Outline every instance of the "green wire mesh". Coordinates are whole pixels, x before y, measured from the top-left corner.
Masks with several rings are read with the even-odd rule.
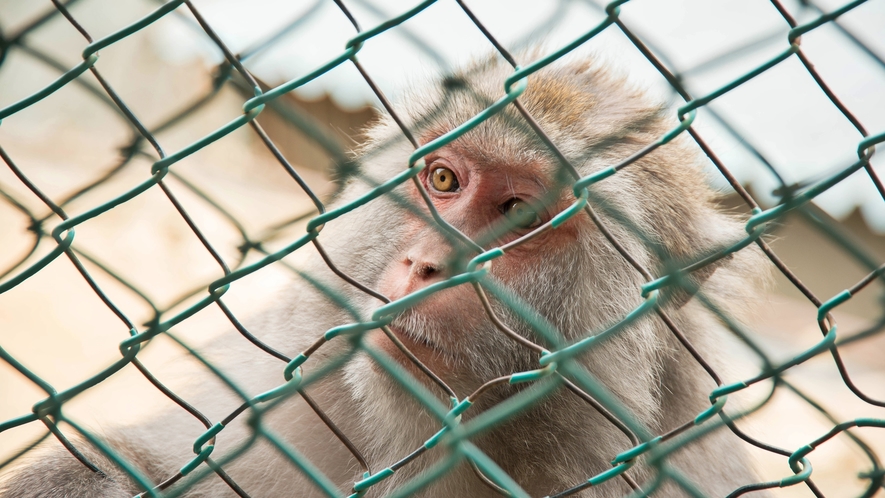
[[[605,407],[635,446],[612,458],[612,467],[554,495],[567,496],[625,475],[641,455],[656,471],[656,478],[636,494],[651,494],[668,480],[697,496],[694,484],[666,464],[667,456],[724,424],[748,443],[785,458],[793,472],[779,480],[744,485],[730,496],[766,488],[806,486],[817,495],[811,462],[816,448],[844,432],[869,459],[865,497],[882,491],[885,473],[876,454],[851,428],[885,428],[885,417],[838,420],[781,375],[815,356],[830,354],[846,387],[865,403],[883,409],[885,402],[865,394],[852,380],[838,348],[882,333],[885,313],[867,330],[840,336],[832,311],[884,276],[885,268],[810,204],[813,199],[855,173],[865,175],[885,200],[885,188],[870,162],[877,144],[885,141],[885,130],[867,130],[820,76],[801,48],[801,36],[823,26],[834,26],[884,69],[885,62],[838,21],[866,0],[858,0],[825,11],[810,1],[802,1],[803,14],[813,13],[812,21],[800,24],[779,0],[770,1],[790,29],[779,54],[705,96],[690,94],[675,66],[620,19],[628,0],[597,6],[606,17],[582,36],[533,60],[517,60],[490,33],[462,0],[458,5],[514,70],[501,85],[501,98],[459,127],[420,147],[359,61],[359,51],[381,33],[395,29],[436,2],[427,0],[376,26],[361,28],[342,1],[334,4],[353,25],[353,36],[335,57],[305,75],[272,88],[264,87],[243,65],[243,61],[277,44],[284,34],[309,21],[312,10],[243,52],[234,55],[190,1],[178,0],[155,4],[152,13],[97,40],[78,22],[73,1],[52,0],[55,6],[12,33],[0,33],[0,66],[12,51],[22,51],[60,73],[52,83],[0,110],[0,123],[70,85],[82,85],[98,105],[114,109],[132,129],[132,140],[121,147],[122,159],[101,177],[59,200],[49,197],[1,146],[0,157],[17,179],[49,209],[44,215],[28,208],[15,191],[0,185],[1,199],[28,219],[33,241],[25,255],[0,272],[0,294],[16,288],[55,261],[66,257],[129,335],[119,343],[120,360],[60,392],[0,346],[0,358],[46,394],[30,413],[0,422],[0,433],[40,422],[47,427],[45,434],[0,463],[5,468],[52,434],[88,468],[99,471],[67,438],[58,426],[63,421],[99,449],[144,489],[143,496],[176,496],[187,492],[187,485],[215,473],[239,496],[249,496],[225,471],[223,467],[261,439],[275,446],[326,496],[359,496],[435,445],[448,445],[452,454],[394,493],[406,497],[467,459],[494,489],[512,496],[529,496],[469,439],[518,412],[563,385]],[[358,321],[328,330],[311,349],[291,359],[260,340],[242,324],[223,300],[226,292],[241,279],[270,265],[288,265],[283,259],[310,244],[323,253],[319,238],[322,226],[413,179],[424,166],[423,158],[507,107],[513,105],[571,176],[576,201],[549,223],[553,228],[581,211],[591,212],[600,201],[592,195],[592,187],[680,135],[689,134],[751,211],[744,239],[666,275],[654,275],[620,246],[615,247],[648,282],[638,290],[646,300],[612,327],[559,350],[542,351],[537,369],[491,380],[476,392],[447,406],[384,356],[361,344],[361,333],[386,326],[396,314],[433,293],[456,285],[471,284],[484,299],[489,292],[556,344],[557,331],[535,319],[525,304],[515,300],[486,275],[485,263],[501,256],[509,247],[476,251],[464,272],[394,302],[378,307],[368,323]],[[606,30],[620,30],[684,101],[677,111],[677,126],[637,153],[590,176],[582,178],[518,100],[536,73]],[[365,473],[343,492],[302,454],[262,424],[262,416],[286,398],[302,395],[323,418],[322,409],[309,400],[305,389],[339,364],[310,365],[309,356],[326,342],[345,340],[365,351],[439,420],[439,432],[413,453],[396,462],[366,462],[354,451]],[[832,104],[857,132],[856,161],[808,184],[780,184],[778,205],[763,210],[692,126],[698,111],[708,112],[780,178],[776,166],[707,105],[781,63],[797,59]],[[763,369],[743,381],[725,385],[657,304],[660,291],[670,286],[691,287],[685,275],[752,244],[757,245],[788,280],[818,309],[819,343],[788,360],[772,360],[739,325],[720,312],[700,293],[696,297],[715,312],[758,356]],[[271,107],[326,151],[342,174],[354,174],[353,162],[328,132],[286,109],[282,96],[345,64],[353,64],[416,149],[400,172],[359,199],[330,211],[255,119]],[[710,408],[664,435],[649,432],[597,381],[577,366],[571,358],[641,317],[657,313],[718,385],[709,395]],[[79,226],[143,194],[160,190],[220,268],[223,276],[182,294],[172,305],[160,307],[144,291],[75,244]],[[159,125],[147,128],[98,70],[99,52],[185,8],[226,59],[217,67],[212,87],[190,105],[175,110]],[[152,482],[111,446],[61,410],[67,402],[119,372],[131,364],[162,393],[196,418],[207,429],[194,443],[194,457],[162,483]],[[176,163],[241,129],[250,129],[312,202],[315,208],[259,235],[251,234],[225,204],[176,172]],[[835,296],[817,296],[779,259],[762,236],[790,211],[804,214],[869,272],[865,278]],[[250,395],[175,333],[175,327],[207,307],[217,307],[243,336],[265,353],[280,360],[280,386],[254,397]],[[212,421],[157,379],[138,357],[145,344],[161,334],[172,339],[201,362],[242,399],[242,406],[223,419]],[[779,448],[741,432],[735,422],[763,407],[779,388],[791,390],[832,421],[832,429],[796,448]],[[248,95],[240,115],[175,152],[166,152],[154,136],[186,120],[229,85]],[[164,181],[171,176],[235,227],[241,237],[236,260],[224,259]],[[26,36],[61,17],[83,36],[82,63],[67,68],[39,47],[29,45]],[[150,158],[153,164],[136,186],[106,202],[69,216],[65,210],[73,201],[108,181],[138,158]],[[92,277],[95,270],[115,280],[153,309],[154,318],[144,325],[134,323]],[[473,423],[458,423],[484,389],[503,383],[534,383],[539,389],[524,390]],[[723,412],[729,395],[771,378],[771,391],[760,403],[741,412]],[[215,449],[215,437],[238,416],[250,417],[253,436],[235,448]],[[338,269],[327,257],[329,268],[361,292],[378,295]],[[298,272],[347,311],[348,300]],[[286,245],[272,252],[265,247],[283,233]],[[294,237],[284,230],[306,224],[305,231]],[[747,47],[736,47],[719,61],[739,53]],[[80,77],[90,71],[98,86]],[[452,230],[428,205],[437,222]]]

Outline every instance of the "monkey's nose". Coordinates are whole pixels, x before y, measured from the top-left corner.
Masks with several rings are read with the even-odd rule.
[[[418,277],[428,279],[432,277],[439,272],[438,268],[434,265],[426,263],[420,263],[414,266],[414,272]]]
[[[442,277],[445,269],[445,265],[439,262],[430,260],[425,258],[415,257],[408,255],[406,262],[409,266],[409,272],[412,278],[416,279],[425,283]]]

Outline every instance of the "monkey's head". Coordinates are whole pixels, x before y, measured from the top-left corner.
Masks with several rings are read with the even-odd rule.
[[[576,178],[531,127],[519,110],[512,104],[453,141],[427,154],[416,184],[408,181],[372,208],[375,237],[351,243],[379,245],[370,261],[361,260],[360,278],[394,301],[465,271],[465,263],[477,254],[476,249],[433,220],[424,196],[446,222],[486,250],[504,246],[504,254],[491,261],[488,276],[559,330],[566,344],[595,333],[620,320],[643,301],[640,287],[647,279],[614,247],[616,243],[654,276],[742,238],[742,223],[722,212],[703,172],[701,155],[680,137],[590,187],[590,204],[597,216],[597,221],[584,209],[553,229],[548,222],[576,202],[573,186]],[[678,124],[676,116],[619,77],[589,60],[556,64],[531,75],[519,101],[582,177],[616,164],[660,138]],[[502,375],[538,368],[538,353],[516,342],[496,328],[475,288],[469,283],[439,290],[398,316],[389,328],[422,362],[464,395],[483,382]],[[504,95],[504,81],[514,70],[500,61],[485,61],[437,83],[407,94],[396,109],[420,145],[428,144],[473,118]],[[658,411],[657,376],[669,346],[657,322],[645,316],[595,351],[581,357],[587,367],[635,410],[652,414]],[[363,174],[377,185],[405,169],[413,149],[393,120],[385,117],[368,132],[370,140],[362,153]],[[711,295],[747,288],[740,273],[754,274],[740,256],[706,266],[687,276],[692,285]],[[553,347],[491,291],[489,307],[511,329],[543,347]],[[678,289],[666,291],[659,304],[678,315],[691,295]],[[374,331],[369,340],[408,366],[409,362],[381,331]],[[649,393],[643,396],[626,395],[631,389]],[[599,227],[606,227],[614,243]],[[620,375],[626,368],[636,375]]]

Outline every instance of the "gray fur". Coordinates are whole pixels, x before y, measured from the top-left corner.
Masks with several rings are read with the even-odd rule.
[[[559,63],[532,77],[521,100],[583,175],[615,163],[655,140],[675,125],[675,120],[620,77],[589,60]],[[742,237],[741,221],[721,211],[702,174],[699,154],[680,138],[600,183],[594,191],[650,236],[671,259],[686,261]],[[562,389],[543,402],[473,441],[534,497],[561,491],[611,467],[608,460],[630,447],[629,440],[586,403]],[[544,264],[515,276],[493,273],[572,341],[619,319],[640,304],[641,276],[622,258],[583,212],[572,224],[578,239],[572,245],[548,248]],[[663,433],[689,420],[710,405],[707,396],[714,385],[658,318],[647,316],[580,360],[651,431]],[[417,448],[439,428],[438,423],[362,353],[308,391],[379,470]],[[444,327],[410,312],[399,319],[435,342],[460,353],[444,376],[462,397],[484,380],[537,367],[537,356],[504,336],[486,319],[474,299]],[[326,225],[320,238],[336,263],[359,281],[374,287],[390,263],[413,242],[401,233],[403,206],[386,196]],[[0,495],[8,498],[130,496],[139,492],[120,470],[82,441],[78,445],[110,478],[93,474],[61,448],[49,445],[1,482]],[[499,97],[510,68],[487,61],[457,75],[472,92],[430,86],[405,96],[398,106],[411,130],[423,141],[450,130]],[[150,425],[110,429],[108,443],[154,480],[164,479],[191,458],[190,446],[202,429],[185,414],[169,412]],[[285,345],[286,354],[297,355],[330,327],[354,321],[313,287],[301,281],[281,295],[278,307],[250,326],[272,344]],[[360,475],[355,461],[301,400],[292,398],[269,415],[268,426],[300,450],[347,493]],[[738,439],[726,431],[717,431],[676,454],[671,461],[711,495],[718,496],[757,480]],[[473,161],[510,161],[555,167],[555,161],[511,107],[451,145]],[[319,494],[297,470],[264,441],[225,468],[251,496],[313,496]],[[734,314],[748,310],[764,276],[758,275],[759,254],[751,248],[693,275],[705,294]],[[388,118],[368,129],[369,142],[360,153],[363,174],[378,183],[403,170],[411,148]],[[727,332],[700,303],[673,299],[663,305],[696,347],[718,367],[725,358],[716,345]],[[463,464],[419,494],[428,497],[496,497]],[[279,384],[281,364],[268,358],[240,364],[230,360],[224,367],[256,393]],[[329,271],[316,254],[304,271],[351,299],[365,320],[380,303],[353,290]],[[663,261],[634,234],[607,215],[604,221],[621,243],[652,272],[658,271]],[[383,496],[431,466],[443,452],[435,450],[374,487],[367,496]],[[209,476],[186,494],[193,497],[234,495],[218,477]],[[577,495],[589,497],[619,496],[630,492],[623,481],[616,479]],[[518,332],[537,341],[542,339],[502,304],[494,302],[498,314]],[[223,431],[216,452],[221,454],[251,429],[237,422]],[[206,389],[198,404],[225,412],[239,404],[233,399],[218,399],[216,389]],[[304,366],[308,371],[342,351],[344,340],[325,345]],[[352,177],[336,205],[343,204],[371,189],[367,181]],[[514,392],[500,387],[470,411],[465,421]],[[232,335],[215,349],[253,347]],[[630,473],[641,483],[651,475],[639,464]],[[682,493],[669,486],[660,494],[677,497]],[[394,191],[405,199],[411,183]]]

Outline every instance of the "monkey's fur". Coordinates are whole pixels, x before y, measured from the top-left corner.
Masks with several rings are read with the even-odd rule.
[[[566,224],[493,262],[489,274],[527,302],[572,342],[621,319],[641,303],[642,276],[617,252],[585,212],[580,212]],[[616,163],[662,136],[676,124],[672,114],[598,63],[582,60],[556,63],[532,76],[520,101],[583,176]],[[595,196],[623,216],[674,261],[689,261],[741,238],[742,222],[721,210],[701,171],[702,158],[680,137],[592,187]],[[533,497],[563,491],[610,467],[611,458],[632,446],[622,433],[585,402],[563,388],[544,401],[473,441]],[[709,406],[708,394],[716,385],[680,345],[661,319],[651,312],[579,360],[650,430],[660,435],[688,421]],[[363,352],[307,390],[378,471],[421,446],[440,425]],[[465,285],[442,292],[397,319],[398,326],[452,354],[435,360],[439,375],[463,398],[484,381],[506,374],[538,368],[538,355],[503,335],[486,316],[472,287]],[[413,247],[443,246],[451,252],[438,230],[408,212],[401,201],[422,205],[413,183],[396,188],[400,202],[386,195],[326,225],[319,236],[335,264],[359,281],[375,289]],[[557,210],[574,200],[569,184],[549,184],[561,166],[511,105],[444,149],[456,160],[499,176],[535,170],[546,179]],[[422,144],[460,125],[502,95],[502,82],[513,70],[499,62],[485,62],[466,69],[442,85],[424,87],[402,98],[397,110]],[[0,489],[3,497],[125,497],[140,492],[119,469],[86,443],[77,446],[110,477],[91,472],[59,446],[36,454],[20,470],[8,473]],[[158,416],[155,423],[105,430],[108,443],[155,481],[167,478],[192,457],[192,441],[204,430],[188,415],[179,410]],[[289,356],[299,354],[328,328],[355,321],[313,286],[300,281],[283,294],[277,307],[250,325],[253,331]],[[348,493],[353,482],[362,478],[355,460],[301,399],[294,397],[272,411],[266,425],[292,444]],[[713,497],[757,480],[736,436],[721,429],[676,452],[669,461]],[[314,496],[320,493],[266,442],[261,442],[224,468],[252,496]],[[705,296],[735,316],[745,312],[761,285],[759,253],[751,247],[691,274]],[[368,129],[369,140],[359,153],[361,167],[334,205],[346,204],[379,183],[404,170],[412,148],[389,117]],[[698,350],[718,368],[727,362],[720,345],[727,331],[696,298],[673,293],[660,304]],[[227,359],[222,368],[255,394],[281,383],[282,363],[264,356],[246,356],[255,348],[234,334],[215,348]],[[497,496],[464,463],[420,492],[420,496],[441,497]],[[628,252],[653,273],[662,271],[663,259],[622,222],[605,213],[602,221]],[[347,296],[366,319],[381,303],[343,283],[315,254],[304,272]],[[369,490],[368,496],[384,496],[440,459],[439,448],[420,457]],[[219,397],[220,388],[195,395],[197,406],[218,421],[240,404],[235,399]],[[494,310],[512,329],[538,343],[544,340],[505,306],[493,299]],[[190,496],[234,496],[227,486],[212,474],[186,493]],[[463,416],[465,421],[516,392],[512,386],[494,388]],[[348,342],[339,338],[320,348],[303,367],[309,372],[345,349]],[[232,424],[219,435],[216,452],[220,455],[251,431],[244,424]],[[576,496],[617,497],[631,491],[618,477]],[[468,217],[448,216],[442,217],[471,237],[482,237],[485,227]],[[651,476],[640,463],[629,474],[640,484]],[[670,484],[658,492],[669,497],[683,494]]]

